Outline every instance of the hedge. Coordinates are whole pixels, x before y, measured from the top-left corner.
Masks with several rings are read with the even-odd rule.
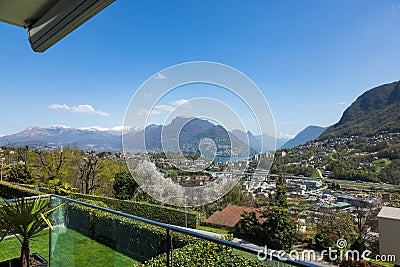
[[[172,252],[172,258],[173,266],[179,267],[194,266],[223,267],[261,267],[265,265],[254,255],[244,253],[236,254],[234,249],[221,245],[207,241],[199,240],[196,242],[185,246],[181,248],[175,249]],[[166,253],[163,253],[140,265],[140,267],[161,267],[165,266],[166,260]]]
[[[158,255],[166,252],[166,230],[162,228],[151,225],[128,218],[108,213],[103,211],[73,203],[69,203],[63,208],[65,221],[64,222],[66,227],[74,230],[96,241],[139,261],[143,262]],[[194,238],[175,232],[171,232],[172,242],[172,247],[179,248],[194,242]]]
[[[16,198],[32,196],[41,195],[43,195],[43,193],[39,191],[27,188],[13,183],[2,181],[0,181],[0,196],[6,199]]]
[[[71,196],[77,199],[99,201],[101,201],[106,204],[109,208],[130,214],[141,217],[161,222],[186,227],[185,215],[185,211],[178,209],[159,205],[151,204],[144,202],[137,202],[126,200],[121,200],[113,198],[103,197],[98,196],[81,194],[76,193]],[[186,212],[187,226],[190,228],[196,228],[198,223],[198,212]]]
[[[186,227],[185,211],[178,209],[159,205],[151,204],[144,202],[137,202],[126,200],[121,200],[113,198],[103,197],[98,196],[75,193],[71,195],[71,197],[85,201],[91,200],[92,201],[100,201],[106,204],[109,208],[130,214],[149,219],[161,222]],[[4,198],[15,198],[39,195],[45,194],[44,193],[12,183],[2,181],[0,184],[0,196]],[[190,228],[196,228],[198,223],[198,216],[197,212],[186,212],[187,226]],[[41,188],[41,191],[51,192]]]

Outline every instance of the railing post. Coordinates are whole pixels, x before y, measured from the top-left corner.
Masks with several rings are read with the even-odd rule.
[[[169,267],[170,267],[170,254],[171,248],[170,244],[171,246],[170,235],[170,231],[167,227],[166,232],[166,243],[167,241],[166,248],[166,266]]]

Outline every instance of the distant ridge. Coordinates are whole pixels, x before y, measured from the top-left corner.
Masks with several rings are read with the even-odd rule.
[[[101,152],[105,151],[116,152],[122,152],[122,133],[125,132],[124,140],[127,140],[132,147],[132,151],[142,152],[146,151],[153,152],[163,152],[163,145],[161,142],[161,136],[163,133],[163,138],[172,142],[177,135],[177,131],[182,130],[179,134],[179,145],[181,150],[185,153],[199,153],[199,145],[201,140],[205,138],[211,139],[216,143],[220,144],[219,153],[224,154],[221,149],[229,150],[228,142],[232,141],[233,145],[243,152],[247,149],[252,154],[261,152],[274,150],[275,142],[281,144],[287,140],[283,138],[276,138],[265,135],[254,135],[250,132],[245,133],[238,130],[234,130],[230,132],[220,126],[203,119],[182,116],[178,116],[167,125],[150,125],[143,129],[132,127],[119,126],[111,128],[106,128],[99,126],[86,127],[77,129],[62,125],[56,125],[46,128],[32,126],[19,133],[0,137],[0,146],[14,146],[18,147],[27,145],[34,146],[47,147],[51,149],[63,146],[76,146],[81,149],[87,151],[92,150]],[[144,136],[146,136],[146,141],[144,145],[142,141]],[[261,142],[262,138],[264,141],[261,148]],[[232,151],[236,154],[240,151]]]
[[[313,126],[308,126],[294,137],[282,145],[281,149],[286,148],[291,148],[304,144],[317,138],[322,134],[327,127]]]
[[[382,131],[393,132],[400,132],[400,82],[392,82],[394,83],[385,84],[371,89],[359,96],[344,112],[339,122],[329,127],[319,138],[322,139],[336,137],[345,137],[353,135],[366,136],[373,135]]]

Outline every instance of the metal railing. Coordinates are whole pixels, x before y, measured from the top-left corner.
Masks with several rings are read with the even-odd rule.
[[[189,229],[152,220],[103,207],[66,197],[53,194],[30,197],[28,199],[43,198],[50,197],[50,200],[57,199],[95,209],[143,223],[165,229],[166,239],[166,266],[170,267],[173,257],[171,242],[171,231],[177,232],[186,235],[208,241],[218,244],[257,256],[260,254],[260,250],[247,246],[226,240],[196,232]],[[287,265],[305,267],[318,267],[319,265],[297,260],[263,251],[265,258]]]

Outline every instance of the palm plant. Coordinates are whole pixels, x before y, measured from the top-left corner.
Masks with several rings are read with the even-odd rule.
[[[18,239],[21,244],[21,249],[20,260],[23,267],[30,267],[31,263],[30,244],[31,239],[40,235],[43,230],[47,228],[53,229],[52,225],[48,217],[51,213],[62,206],[63,204],[52,207],[50,205],[50,199],[38,197],[33,199],[25,198],[16,199],[15,201],[11,202],[5,200],[0,206],[0,243],[6,236],[13,235]]]

